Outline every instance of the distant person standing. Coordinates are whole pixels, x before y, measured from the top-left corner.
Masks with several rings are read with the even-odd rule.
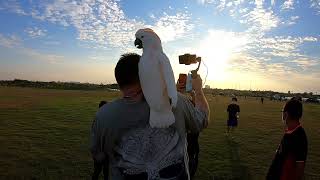
[[[285,105],[282,112],[282,119],[286,127],[285,133],[277,150],[276,154],[270,167],[267,176],[266,180],[301,180],[303,179],[305,164],[307,156],[308,148],[308,143],[306,134],[303,128],[300,123],[300,120],[302,116],[303,108],[302,104],[299,100],[295,99],[290,99]]]
[[[236,126],[237,128],[239,116],[240,111],[240,107],[237,103],[237,99],[238,98],[234,97],[233,96],[231,104],[228,105],[227,110],[228,114],[227,127],[227,131],[226,133],[228,136],[231,130],[231,133]]]
[[[264,98],[262,96],[261,98],[261,102],[263,105],[264,101]]]

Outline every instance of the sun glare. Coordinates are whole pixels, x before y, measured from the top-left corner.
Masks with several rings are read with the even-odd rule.
[[[203,39],[200,43],[197,49],[199,56],[201,56],[204,62],[207,66],[209,71],[208,78],[209,80],[218,81],[222,81],[228,79],[228,74],[226,70],[229,66],[229,62],[231,57],[234,53],[242,52],[244,46],[247,42],[247,38],[239,34],[233,32],[219,31],[209,31],[209,36]]]

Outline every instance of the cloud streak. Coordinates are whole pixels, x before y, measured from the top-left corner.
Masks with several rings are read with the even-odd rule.
[[[37,50],[31,48],[25,47],[22,40],[17,36],[13,35],[6,36],[2,34],[0,34],[0,46],[2,46],[11,49],[16,49],[14,50],[18,53],[24,54],[22,55],[29,57],[29,59],[35,60],[39,60],[44,61],[51,63],[55,63],[62,62],[62,61],[64,57],[61,55],[59,55],[51,53],[46,53],[40,52]]]
[[[158,18],[160,19],[152,26],[151,24],[151,28],[153,28],[161,38],[162,42],[166,42],[173,41],[180,38],[185,37],[185,35],[190,33],[194,26],[191,22],[191,18],[189,14],[185,13],[178,13],[175,15],[169,15],[165,12],[162,17]]]
[[[24,31],[27,33],[29,37],[34,38],[38,38],[46,36],[47,30],[38,28],[39,27],[31,27],[33,28],[28,28]]]
[[[281,9],[284,10],[293,10],[294,8],[294,0],[287,0],[282,4]]]
[[[6,36],[2,34],[0,34],[0,46],[2,46],[7,48],[11,48],[16,47],[20,45],[21,45],[22,42],[20,38],[14,35]]]
[[[320,0],[310,0],[310,7],[315,9],[319,15],[320,13]]]
[[[164,13],[155,20],[153,24],[149,24],[137,19],[127,17],[125,13],[120,6],[118,0],[85,0],[81,1],[65,0],[57,0],[50,3],[46,3],[30,10],[30,12],[25,12],[22,14],[31,16],[34,18],[67,27],[72,26],[75,28],[78,34],[77,39],[83,42],[88,43],[94,48],[117,48],[126,50],[131,46],[134,39],[134,35],[137,30],[144,27],[149,27],[154,28],[156,32],[158,32],[164,43],[165,42],[173,41],[184,36],[192,30],[193,26],[191,22],[191,15],[186,12],[178,12],[175,14],[170,14]],[[36,28],[26,30],[30,37],[34,38],[44,36],[46,31]],[[12,8],[12,11],[18,12],[19,7],[19,3],[16,2],[12,5],[7,5],[8,8]]]

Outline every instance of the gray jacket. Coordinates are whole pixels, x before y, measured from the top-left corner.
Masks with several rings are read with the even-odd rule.
[[[177,160],[182,159],[185,164],[186,172],[188,172],[188,160],[187,151],[186,132],[199,132],[204,128],[208,120],[208,114],[195,107],[187,97],[179,93],[177,106],[173,111],[176,119],[175,124],[168,128],[158,129],[154,129],[149,126],[149,107],[146,101],[138,102],[133,102],[126,99],[118,99],[101,107],[97,113],[92,126],[91,134],[90,149],[93,157],[101,158],[105,155],[109,156],[110,161],[111,173],[112,179],[123,179],[117,170],[121,167],[128,169],[133,172],[139,172],[143,170],[147,171],[148,175],[157,177],[159,169],[171,164]]]

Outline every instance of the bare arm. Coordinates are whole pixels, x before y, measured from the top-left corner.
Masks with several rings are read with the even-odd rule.
[[[208,124],[208,123],[210,112],[208,103],[205,97],[204,93],[202,89],[202,80],[200,76],[198,75],[196,78],[192,79],[192,85],[193,89],[195,92],[195,97],[194,95],[195,103],[195,107],[198,108],[208,114],[207,119],[205,123],[205,128]]]
[[[90,134],[90,151],[93,157],[94,157],[99,148],[100,144],[98,143],[100,142],[98,138],[97,132],[97,128],[96,117],[95,118],[93,121]]]
[[[90,151],[93,159],[98,160],[96,161],[100,162],[105,159],[105,155],[102,151],[101,146],[101,138],[97,124],[96,118],[95,118],[92,124],[91,130],[90,145]]]

